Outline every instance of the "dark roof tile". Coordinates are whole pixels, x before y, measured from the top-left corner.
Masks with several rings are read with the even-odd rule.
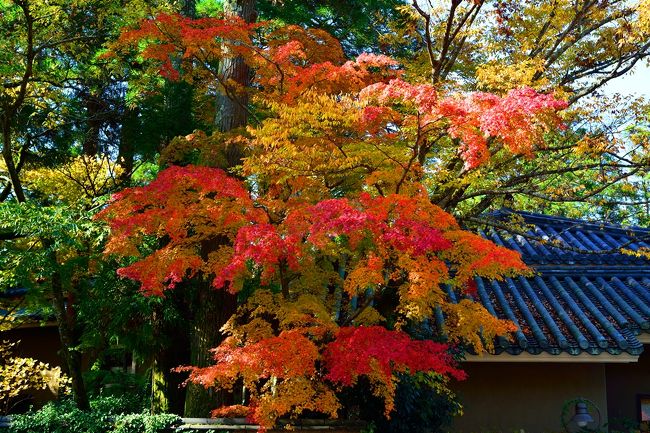
[[[546,278],[539,276],[528,278],[522,277],[500,281],[486,281],[477,278],[478,299],[490,313],[513,322],[518,328],[513,341],[509,342],[505,339],[499,339],[496,344],[497,350],[505,350],[511,353],[520,353],[524,351],[538,353],[544,352],[553,353],[567,352],[577,354],[583,351],[594,354],[603,352],[639,354],[642,348],[635,335],[649,328],[648,315],[640,312],[650,310],[650,304],[634,296],[630,287],[625,284],[623,289],[615,290],[615,278],[562,276],[552,275]]]
[[[533,276],[495,281],[477,280],[478,299],[492,315],[514,322],[518,328],[512,341],[502,338],[497,339],[496,350],[516,354],[525,352],[558,354],[564,352],[576,355],[584,352],[596,355],[604,352],[615,354],[626,352],[635,355],[640,354],[644,347],[635,336],[650,329],[650,261],[644,257],[626,254],[621,250],[637,251],[650,245],[650,229],[626,228],[584,221],[519,212],[528,226],[525,233],[491,229],[482,235],[498,244],[519,252],[526,263],[537,273]],[[513,214],[510,210],[494,214],[498,218],[506,218]]]
[[[490,216],[503,222],[515,213],[530,227],[522,232],[516,230],[511,232],[504,230],[491,231],[487,237],[496,243],[520,252],[529,265],[553,264],[560,265],[646,265],[650,263],[646,258],[622,253],[623,249],[635,252],[650,246],[650,230],[637,228],[627,228],[559,217],[553,217],[522,212],[502,211]]]

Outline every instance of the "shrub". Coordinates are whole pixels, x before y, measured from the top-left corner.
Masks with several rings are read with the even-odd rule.
[[[60,402],[50,402],[38,411],[32,412],[26,414],[13,416],[10,429],[10,433],[105,433],[110,431],[111,425],[110,416],[95,411],[85,412],[78,409],[73,401],[69,400],[65,400]]]
[[[446,381],[440,376],[433,373],[419,373],[414,375],[400,374],[395,396],[395,407],[387,420],[383,415],[383,404],[372,394],[372,388],[366,383],[360,382],[358,387],[346,397],[351,402],[348,407],[357,405],[359,414],[348,414],[348,416],[360,418],[370,423],[368,430],[374,433],[439,433],[446,432],[454,416],[462,413],[462,407],[455,399],[454,394],[448,389]]]
[[[61,373],[60,367],[51,367],[47,364],[31,358],[25,358],[14,356],[13,352],[17,343],[12,343],[8,341],[0,341],[0,414],[4,415],[10,413],[21,400],[29,391],[49,389],[52,394],[58,395],[60,391],[65,391],[68,381],[67,377]]]
[[[169,414],[161,414],[153,415],[142,413],[134,414],[123,415],[117,418],[114,430],[111,430],[112,433],[156,433],[169,430],[172,427],[180,423],[180,419],[177,415]]]
[[[156,433],[170,430],[174,426],[180,424],[180,418],[176,415],[169,414],[151,415],[143,412],[139,413],[128,413],[133,411],[132,399],[121,397],[110,396],[97,398],[91,401],[92,410],[87,412],[79,410],[72,400],[67,400],[47,403],[42,409],[25,414],[13,416],[9,433]]]

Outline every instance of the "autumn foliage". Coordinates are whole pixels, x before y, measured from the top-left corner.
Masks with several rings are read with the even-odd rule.
[[[263,24],[252,25],[233,19],[190,19],[165,14],[123,34],[114,55],[136,51],[169,78],[216,84],[223,93],[247,91],[264,116],[237,139],[250,153],[234,174],[215,167],[169,166],[151,184],[119,192],[99,217],[110,224],[111,237],[105,252],[134,258],[119,274],[140,282],[144,293],[157,296],[192,278],[208,279],[214,288],[242,294],[246,282],[257,287],[223,329],[228,338],[214,350],[214,366],[190,369],[190,381],[230,389],[241,379],[249,393],[249,405],[217,409],[213,415],[245,414],[265,428],[273,425],[279,416],[296,416],[305,411],[319,412],[335,417],[340,407],[336,392],[366,376],[375,394],[385,400],[387,415],[392,409],[397,373],[431,371],[448,378],[464,378],[447,352],[450,344],[467,341],[479,350],[490,348],[493,337],[511,331],[511,324],[498,320],[469,298],[452,303],[448,291],[472,295],[474,277],[497,278],[527,271],[519,255],[462,229],[451,215],[431,203],[426,189],[428,153],[434,146],[446,146],[461,156],[468,171],[488,161],[495,144],[517,155],[532,157],[545,132],[560,125],[557,113],[566,103],[528,88],[516,89],[504,96],[482,93],[443,95],[433,85],[407,82],[395,60],[366,53],[353,60],[345,60],[338,42],[324,32],[289,26],[266,32]],[[252,88],[242,89],[223,79],[214,63],[225,56],[242,56],[255,72]],[[438,310],[445,314],[447,344],[412,339],[403,329],[432,317]],[[195,134],[175,141],[180,147],[223,151],[223,135]]]

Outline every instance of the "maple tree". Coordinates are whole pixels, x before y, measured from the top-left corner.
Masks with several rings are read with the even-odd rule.
[[[494,278],[526,269],[517,255],[459,228],[452,217],[430,204],[426,195],[375,197],[363,194],[355,205],[344,199],[330,199],[289,212],[281,225],[271,225],[266,213],[256,208],[242,184],[219,169],[189,166],[168,168],[148,186],[124,191],[100,216],[110,221],[113,235],[107,246],[107,252],[138,256],[143,238],[152,235],[169,239],[166,245],[120,271],[121,275],[139,280],[145,292],[157,294],[198,273],[212,277],[214,287],[239,292],[245,278],[260,278],[264,287],[278,286],[278,307],[286,311],[275,312],[269,300],[259,301],[258,296],[273,296],[265,290],[252,298],[257,309],[264,308],[266,314],[282,315],[279,330],[259,319],[231,329],[240,336],[225,340],[216,353],[216,358],[225,360],[226,365],[193,370],[194,379],[206,385],[232,385],[240,373],[248,384],[268,377],[266,361],[277,355],[276,366],[303,365],[296,361],[310,359],[302,351],[311,337],[322,344],[337,335],[332,344],[323,345],[332,368],[328,377],[350,386],[351,376],[339,376],[336,353],[342,353],[338,345],[350,344],[349,327],[339,327],[331,318],[335,313],[342,323],[373,325],[384,322],[379,304],[371,306],[392,293],[399,296],[398,308],[400,320],[421,320],[432,315],[434,307],[442,307],[449,317],[448,333],[452,341],[464,338],[473,342],[478,349],[491,344],[491,337],[509,330],[508,324],[495,319],[477,305],[467,301],[456,304],[448,302],[440,284],[451,282],[460,288],[471,289],[468,279],[476,275]],[[270,406],[260,405],[253,418],[266,426],[271,426],[279,415],[304,410],[304,394],[295,395],[294,385],[303,390],[320,382],[314,367],[319,355],[314,344],[309,368],[288,376],[274,374],[275,379],[295,379],[299,382],[285,384],[286,402],[268,387],[253,405],[266,401]],[[389,409],[394,388],[392,376],[386,373],[387,364],[396,371],[406,368],[416,371],[434,368],[417,367],[425,354],[433,350],[434,355],[429,362],[441,373],[452,371],[441,351],[445,345],[428,347],[409,349],[412,358],[383,360],[383,370],[374,371],[374,377]],[[232,240],[204,260],[201,256],[201,244],[214,235]],[[356,299],[360,306],[346,311],[331,311],[337,303],[322,305],[322,298]],[[396,334],[392,347],[389,339],[371,339],[383,342],[386,353],[396,353],[403,348],[406,334]],[[334,414],[336,405],[319,406],[316,396],[325,391],[311,389],[311,409]],[[347,257],[347,276],[332,287],[337,278],[333,268],[342,256]],[[298,351],[271,349],[278,344],[292,342]],[[319,397],[333,404],[332,390]],[[449,276],[446,262],[453,263],[454,278]],[[378,338],[384,328],[372,327]],[[368,366],[355,374],[369,374]],[[382,349],[369,346],[371,355]],[[251,359],[250,367],[241,359]],[[246,308],[237,315],[247,315]],[[289,301],[297,297],[295,306]],[[480,332],[484,340],[475,336]]]
[[[265,109],[265,115],[243,133],[192,134],[174,141],[165,152],[171,162],[195,148],[216,165],[224,166],[229,148],[236,145],[252,149],[236,174],[250,180],[249,185],[220,168],[171,165],[147,186],[127,189],[115,195],[111,204],[97,216],[109,223],[112,233],[105,252],[138,258],[117,272],[140,282],[143,292],[159,296],[189,279],[209,280],[214,288],[240,294],[249,299],[224,327],[228,337],[214,350],[216,365],[190,368],[192,381],[231,389],[240,377],[249,391],[249,409],[240,406],[219,408],[214,414],[245,413],[266,429],[282,415],[296,415],[309,410],[335,416],[339,407],[336,391],[366,377],[391,413],[395,388],[395,374],[402,372],[435,371],[443,376],[463,377],[446,352],[447,344],[413,340],[401,330],[406,324],[424,321],[439,307],[448,317],[445,331],[450,343],[469,342],[479,351],[491,345],[492,338],[512,328],[468,299],[451,303],[444,286],[472,295],[474,277],[499,278],[527,270],[517,254],[461,229],[453,217],[431,202],[423,181],[433,166],[429,152],[441,145],[458,154],[470,172],[490,160],[489,143],[496,142],[519,157],[532,157],[544,133],[560,125],[556,112],[565,107],[565,102],[525,87],[502,97],[485,93],[441,95],[435,86],[405,82],[398,64],[386,56],[367,54],[346,61],[337,42],[324,32],[291,26],[271,30],[261,48],[252,41],[261,26],[232,18],[189,18],[163,14],[123,34],[115,50],[123,53],[135,49],[170,78],[217,85],[227,95],[247,91],[254,104]],[[249,89],[223,77],[223,71],[214,65],[224,56],[240,56],[255,72],[254,85]],[[258,282],[249,298],[245,289],[250,280]],[[345,358],[354,346],[355,362]]]
[[[567,116],[568,130],[547,134],[543,158],[528,160],[506,151],[496,142],[487,145],[494,157],[477,169],[468,171],[453,146],[441,145],[429,150],[429,157],[447,161],[429,172],[428,186],[434,202],[457,216],[465,224],[475,221],[489,226],[491,222],[478,217],[486,211],[504,206],[524,207],[538,212],[550,205],[559,212],[585,213],[579,210],[604,208],[603,217],[610,215],[608,204],[623,203],[615,198],[620,181],[630,182],[644,169],[647,153],[641,144],[634,144],[634,158],[620,158],[619,149],[621,128],[629,122],[639,122],[644,110],[600,96],[596,99],[598,105],[585,103],[588,96],[610,80],[624,73],[648,55],[643,4],[638,7],[617,2],[597,5],[592,2],[578,2],[576,11],[569,2],[531,4],[522,10],[512,3],[490,8],[482,2],[454,2],[459,4],[451,9],[442,7],[431,12],[429,23],[431,31],[427,37],[422,27],[426,21],[416,9],[405,5],[399,9],[402,16],[381,40],[382,46],[394,46],[405,39],[422,43],[412,52],[425,58],[402,55],[399,59],[410,82],[421,82],[429,76],[426,43],[428,37],[434,44],[434,60],[448,68],[436,82],[445,88],[483,88],[502,95],[519,86],[526,85],[545,91],[558,88],[575,106]],[[585,50],[600,53],[599,58],[590,63],[574,61]],[[601,150],[596,153],[574,155],[574,150],[588,145]],[[628,212],[634,212],[633,203],[643,204],[643,198],[626,199]],[[620,106],[609,115],[597,117],[589,113]],[[542,70],[532,57],[548,59],[550,63]],[[547,22],[538,18],[554,8],[556,13]],[[617,39],[623,48],[618,53],[608,41]],[[513,52],[522,58],[510,65],[508,54]],[[443,43],[447,22],[453,23],[447,41]],[[584,28],[579,38],[571,38],[573,29]],[[209,84],[214,77],[204,76],[195,82]],[[617,119],[617,125],[604,124],[602,119]],[[555,188],[557,182],[571,184],[570,188]],[[218,59],[214,58],[207,64],[218,65]],[[252,113],[258,113],[254,104],[249,107]],[[498,89],[488,82],[503,84]],[[482,53],[494,53],[488,59]],[[595,23],[585,27],[587,21]]]
[[[219,3],[228,17],[209,13],[206,2],[124,2],[12,0],[1,4],[7,37],[0,45],[0,56],[6,60],[0,90],[4,157],[0,163],[0,201],[27,200],[34,206],[22,208],[6,202],[3,212],[17,217],[0,227],[3,273],[17,259],[24,275],[6,271],[0,285],[10,288],[18,282],[47,295],[54,276],[71,271],[76,285],[60,287],[74,326],[70,345],[92,355],[106,340],[104,328],[96,333],[93,345],[78,346],[78,337],[93,334],[79,322],[116,326],[124,342],[133,326],[129,301],[139,305],[138,317],[159,341],[138,333],[129,347],[154,353],[154,395],[160,374],[181,363],[204,367],[191,372],[196,378],[214,376],[226,388],[239,377],[247,382],[249,407],[225,407],[218,414],[249,414],[269,426],[277,416],[310,410],[333,414],[341,404],[339,390],[369,381],[389,409],[396,379],[418,369],[411,357],[382,358],[394,349],[363,348],[368,357],[349,376],[330,374],[337,362],[330,349],[351,343],[356,329],[406,348],[405,332],[433,313],[446,315],[446,337],[452,345],[462,341],[479,348],[505,327],[468,299],[450,303],[449,290],[473,293],[472,275],[495,278],[523,269],[514,256],[458,228],[469,223],[484,224],[483,212],[501,206],[584,215],[600,208],[606,216],[626,215],[619,204],[646,202],[644,170],[647,165],[647,133],[631,132],[624,143],[613,135],[648,113],[644,105],[623,106],[611,116],[601,116],[600,109],[617,104],[601,98],[587,106],[586,97],[648,55],[648,2],[539,1],[530,3],[453,0],[430,10],[387,0],[367,2],[230,0]],[[236,298],[242,306],[226,328],[228,338],[217,352],[243,360],[301,340],[314,351],[289,353],[310,360],[288,377],[271,365],[251,364],[242,372],[228,364],[204,365],[218,327],[232,314]],[[128,282],[108,275],[117,262],[92,259],[93,267],[81,268],[103,245],[103,231],[86,220],[86,210],[98,204],[101,196],[129,183],[146,183],[158,167],[150,162],[157,151],[161,156],[159,178],[144,187],[122,191],[101,217],[109,220],[114,231],[107,250],[121,257],[120,275],[136,281],[150,298],[138,299]],[[116,36],[119,26],[166,12],[125,31],[106,53],[102,44]],[[255,299],[266,299],[273,292],[270,311],[252,321]],[[433,370],[456,374],[442,350]],[[309,323],[278,325],[277,317],[296,314]],[[180,319],[174,326],[160,323],[170,304]],[[313,18],[344,40],[340,43],[324,31],[309,28]],[[84,233],[77,233],[78,214],[65,209],[83,207]],[[55,215],[51,233],[27,219],[48,220]],[[68,233],[91,242],[83,245],[56,237]],[[182,412],[182,403],[169,401],[160,407]],[[262,18],[280,18],[274,22],[254,22],[256,6]],[[567,104],[573,104],[561,123],[556,113]],[[204,397],[188,393],[185,402]],[[165,390],[178,393],[172,380]]]

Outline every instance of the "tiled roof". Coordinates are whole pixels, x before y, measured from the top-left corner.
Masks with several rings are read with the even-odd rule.
[[[28,291],[28,289],[24,288],[9,288],[9,289],[2,291],[0,291],[0,298],[18,298],[24,296]]]
[[[650,263],[647,259],[630,254],[647,248],[650,253],[650,230],[632,227],[625,228],[617,226],[596,223],[573,219],[520,212],[501,211],[491,216],[498,221],[504,221],[513,214],[522,217],[525,223],[525,229],[512,234],[502,230],[498,231],[491,230],[483,235],[502,246],[519,251],[530,266],[548,265],[570,266],[601,265],[646,266]],[[624,249],[628,254],[620,252]]]
[[[512,232],[499,229],[483,232],[484,236],[503,246],[520,251],[525,262],[536,272],[534,277],[519,277],[498,282],[477,279],[478,299],[493,315],[513,321],[519,328],[511,342],[501,338],[496,343],[496,351],[517,354],[524,352],[535,354],[545,353],[558,354],[564,352],[576,355],[583,353],[596,354],[602,353],[639,355],[644,347],[636,337],[641,333],[650,331],[650,260],[644,257],[622,252],[621,249],[637,252],[645,248],[650,249],[650,230],[598,224],[577,220],[526,213],[515,213],[525,221],[525,229]],[[503,221],[512,213],[500,212],[493,217]]]
[[[33,310],[22,308],[8,310],[4,308],[0,308],[0,317],[5,317],[9,315],[16,319],[24,319],[38,321],[48,317],[48,314],[43,314],[42,310]],[[20,300],[30,291],[26,288],[10,288],[4,291],[0,291],[0,300]]]

